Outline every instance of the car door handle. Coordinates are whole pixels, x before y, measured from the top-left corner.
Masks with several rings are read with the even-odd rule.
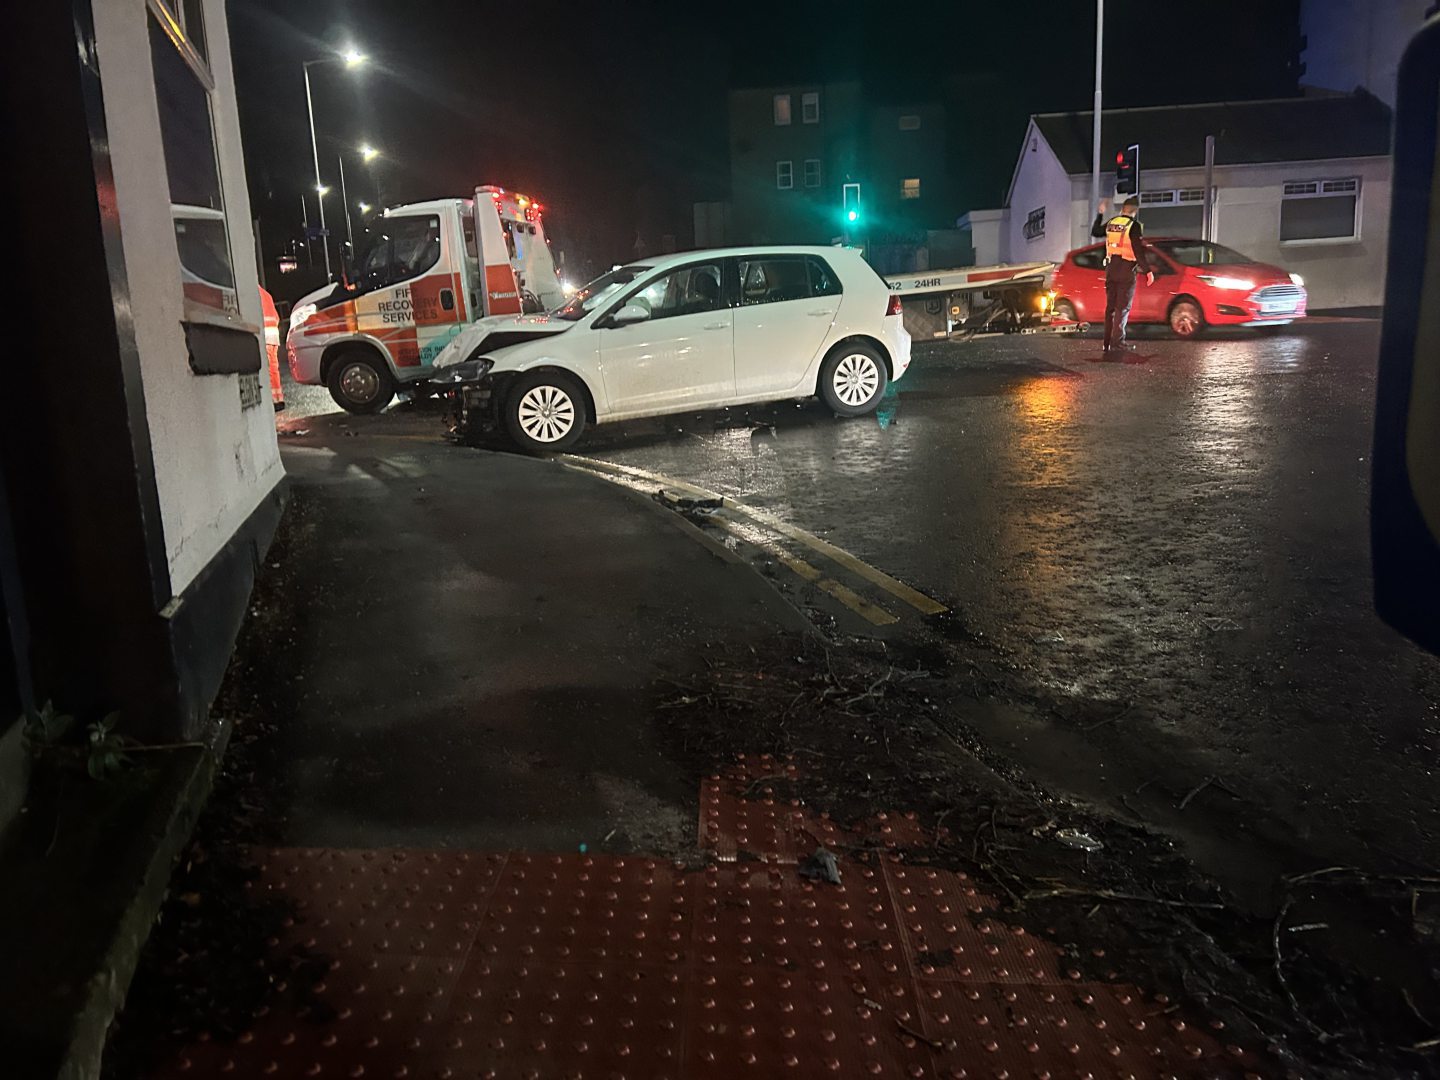
[[[829,310],[817,310],[807,313],[811,317],[831,317],[833,313]]]
[[[702,328],[706,330],[722,330],[730,328],[731,323],[725,323],[707,324]]]

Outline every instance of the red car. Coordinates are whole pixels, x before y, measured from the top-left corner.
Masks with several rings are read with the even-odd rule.
[[[1129,322],[1167,324],[1178,337],[1191,337],[1208,326],[1279,326],[1305,316],[1307,299],[1302,278],[1274,266],[1259,263],[1221,245],[1195,239],[1160,237],[1144,241],[1155,276],[1153,287],[1140,276]],[[1061,319],[1103,324],[1106,303],[1103,242],[1070,252],[1053,275],[1054,314]]]

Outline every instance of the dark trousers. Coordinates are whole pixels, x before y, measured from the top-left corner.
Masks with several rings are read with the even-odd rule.
[[[1106,310],[1104,340],[1104,349],[1119,348],[1125,344],[1127,326],[1136,291],[1136,277],[1133,271],[1128,271],[1117,277],[1106,277]]]

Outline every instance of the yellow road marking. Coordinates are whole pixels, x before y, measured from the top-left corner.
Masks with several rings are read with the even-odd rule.
[[[772,544],[766,544],[766,548],[788,569],[803,579],[809,582],[876,626],[893,625],[899,621],[897,617],[883,608],[871,603],[841,583],[825,576],[820,570],[804,560],[793,556]],[[725,527],[733,530],[733,524],[718,515],[710,518]]]
[[[724,497],[726,507],[751,518],[814,550],[903,601],[924,614],[939,614],[948,610],[944,605],[864,562],[850,553],[807,531],[792,525],[766,511],[751,507]],[[599,469],[636,477],[704,499],[722,499],[721,495],[689,483],[634,467],[575,455],[566,455],[574,460]]]

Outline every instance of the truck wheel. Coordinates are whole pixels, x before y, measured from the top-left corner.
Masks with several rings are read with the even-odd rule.
[[[874,411],[888,384],[888,375],[884,360],[873,346],[862,343],[841,345],[832,351],[821,366],[818,389],[820,398],[837,415],[845,417],[861,416]]]
[[[332,365],[327,380],[327,385],[333,399],[342,409],[355,414],[369,414],[378,412],[390,402],[395,392],[394,380],[383,359],[369,349],[361,348],[347,351],[338,356]]]
[[[535,372],[520,377],[509,388],[503,409],[506,426],[511,438],[520,449],[530,453],[564,451],[578,441],[586,426],[586,407],[583,392],[572,378],[559,373]]]
[[[1169,323],[1172,331],[1177,337],[1188,338],[1195,336],[1204,328],[1205,322],[1202,310],[1198,304],[1190,300],[1180,300],[1172,306],[1169,316]]]

